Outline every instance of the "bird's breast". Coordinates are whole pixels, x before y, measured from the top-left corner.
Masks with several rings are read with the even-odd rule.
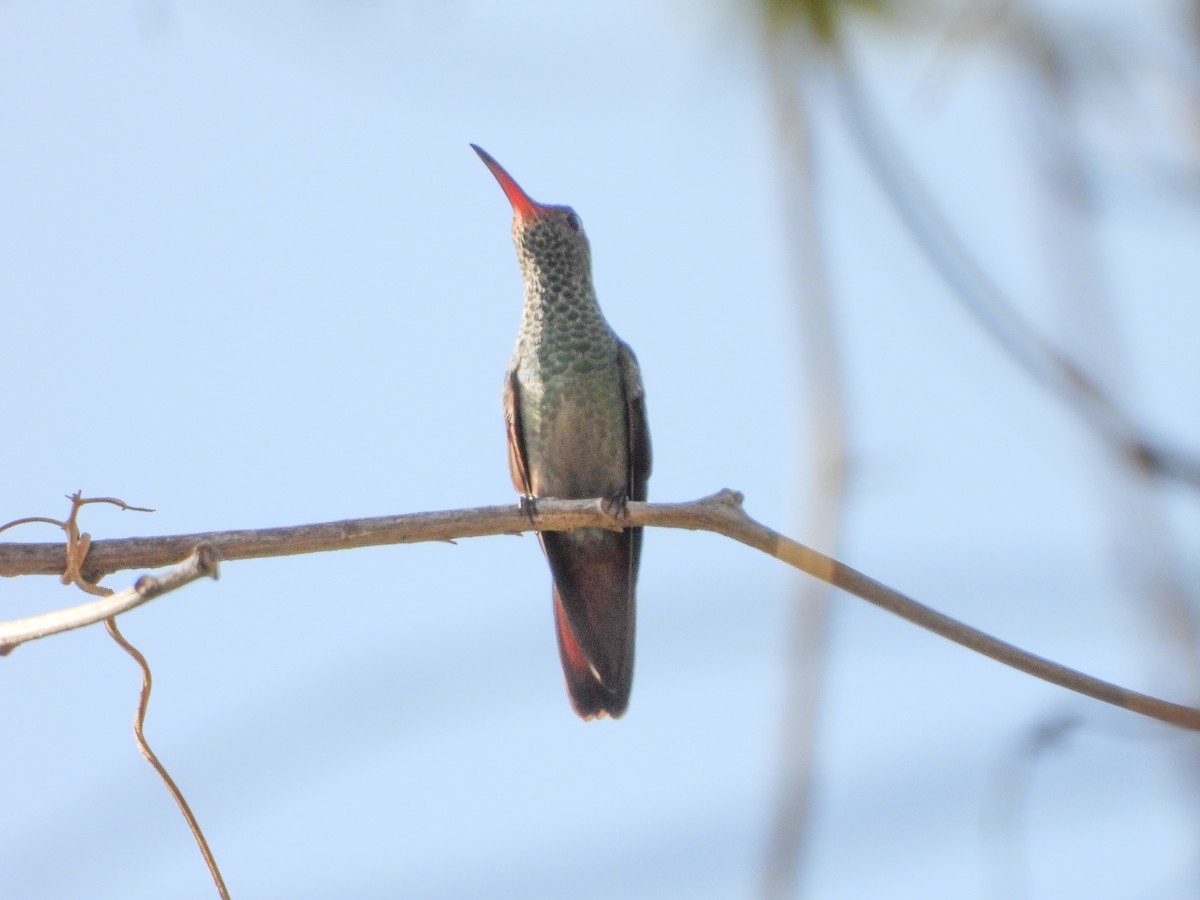
[[[614,357],[612,364],[558,369],[531,363],[517,367],[522,432],[532,490],[536,497],[582,498],[622,495],[628,488],[628,457],[626,413],[619,370]]]

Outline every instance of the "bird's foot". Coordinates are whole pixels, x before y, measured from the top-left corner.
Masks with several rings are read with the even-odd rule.
[[[624,522],[628,516],[628,512],[627,505],[630,498],[626,495],[613,495],[600,498],[601,511],[620,522]]]
[[[532,527],[536,513],[536,500],[533,496],[521,494],[519,498],[519,509],[529,520]]]

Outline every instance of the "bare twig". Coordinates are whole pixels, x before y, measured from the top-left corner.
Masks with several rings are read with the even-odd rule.
[[[65,529],[67,524],[63,521],[47,517],[34,516],[17,519],[9,522],[0,527],[0,532],[22,525],[38,523],[50,524]]]
[[[937,612],[845,565],[761,525],[742,511],[738,493],[725,491],[697,504],[687,504],[703,514],[683,524],[673,521],[676,504],[649,505],[635,514],[637,525],[702,528],[719,533],[757,549],[941,636],[1026,673],[1106,703],[1192,730],[1200,730],[1200,710],[1130,691],[1032,654]]]
[[[119,594],[84,578],[81,569],[90,549],[91,537],[78,529],[78,517],[83,505],[97,503],[115,505],[124,510],[150,512],[154,510],[132,506],[116,498],[84,498],[81,490],[67,497],[72,503],[68,518],[63,521],[42,517],[28,517],[0,526],[0,531],[20,525],[37,522],[57,525],[66,533],[65,560],[61,581],[103,599],[71,608],[0,625],[0,655],[6,655],[19,644],[29,640],[103,621],[109,634],[137,663],[142,671],[142,686],[134,721],[135,742],[143,756],[154,769],[176,802],[197,843],[222,900],[229,900],[229,894],[207,841],[184,795],[145,739],[144,724],[152,686],[152,674],[145,656],[121,634],[114,616],[205,575],[217,576],[217,560],[211,549],[201,544],[183,564],[162,577],[144,576],[131,588]]]
[[[202,577],[217,577],[217,556],[210,546],[201,543],[181,565],[159,576],[142,576],[131,588],[118,592],[112,592],[105,588],[98,589],[109,592],[100,599],[65,609],[54,611],[0,624],[0,656],[6,655],[22,643],[94,624],[125,612]]]
[[[78,524],[78,517],[83,506],[87,504],[100,503],[115,505],[122,510],[148,512],[155,510],[131,506],[118,498],[85,498],[81,490],[67,496],[71,503],[71,509],[67,519],[61,521],[46,517],[26,517],[12,521],[0,527],[0,532],[17,526],[36,523],[52,524],[66,532],[67,542],[64,550],[65,558],[60,577],[63,584],[73,584],[87,593],[104,597],[111,595],[114,591],[96,585],[104,573],[90,580],[82,576],[82,565],[88,554],[91,538],[89,534],[81,533]],[[0,643],[0,654],[8,652]]]
[[[92,581],[121,570],[157,568],[175,564],[186,557],[197,545],[208,544],[222,561],[279,557],[364,547],[430,541],[447,541],[459,538],[531,531],[531,517],[511,505],[349,520],[312,525],[154,537],[139,537],[93,541],[82,569],[84,577]],[[66,564],[65,546],[59,543],[0,543],[0,576],[39,575],[60,575]],[[600,510],[596,510],[595,518],[611,525]],[[559,517],[559,521],[573,521],[569,515]]]
[[[628,502],[623,515],[615,515],[604,500],[540,500],[530,525],[529,514],[516,505],[424,513],[287,528],[92,542],[91,552],[100,554],[109,570],[157,566],[182,555],[180,547],[199,547],[195,573],[174,573],[185,581],[213,572],[212,560],[272,557],[366,546],[432,541],[539,530],[557,531],[596,526],[615,530],[635,526],[706,530],[737,540],[963,646],[1046,681],[1115,706],[1191,730],[1200,730],[1200,710],[1134,692],[1063,666],[1009,644],[933,610],[839,562],[767,528],[744,514],[741,494],[727,490],[700,500],[677,504]],[[0,545],[0,570],[7,574],[46,574],[44,567],[53,560],[64,561],[64,545]],[[139,580],[144,593],[133,602],[134,606],[179,585],[165,578]],[[28,620],[0,624],[0,643],[8,642],[14,629],[24,629]],[[58,629],[42,630],[26,640],[86,624],[65,613],[66,619]],[[12,556],[35,571],[21,572]]]
[[[142,672],[142,685],[134,721],[135,740],[142,755],[155,770],[175,801],[185,819],[202,854],[221,900],[228,900],[230,896],[216,861],[200,826],[185,797],[170,774],[150,747],[144,735],[144,724],[152,688],[152,674],[145,656],[125,638],[118,628],[115,618],[109,617],[104,620],[108,633],[138,664]]]

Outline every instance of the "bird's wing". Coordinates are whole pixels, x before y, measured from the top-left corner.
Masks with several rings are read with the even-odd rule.
[[[629,462],[628,495],[630,499],[644,501],[647,496],[647,485],[651,467],[651,446],[647,420],[644,389],[636,357],[628,345],[623,342],[619,344],[619,363],[626,401],[626,414]]]
[[[506,375],[503,396],[503,406],[508,442],[508,457],[511,477],[516,491],[526,497],[532,496],[531,486],[528,473],[526,453],[521,421],[519,385],[515,366],[510,366]]]

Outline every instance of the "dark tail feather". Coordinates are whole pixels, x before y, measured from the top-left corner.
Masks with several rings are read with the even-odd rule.
[[[584,720],[603,716],[620,717],[627,708],[632,682],[635,617],[636,544],[640,544],[640,528],[619,533],[598,529],[583,529],[571,532],[542,532],[543,545],[553,573],[555,618],[560,654],[573,707]]]
[[[557,588],[554,592],[555,621],[558,644],[569,696],[575,712],[586,721],[607,715],[620,716],[624,710],[624,703],[620,704],[620,711],[615,710],[617,705],[607,687],[598,679],[571,630]],[[625,702],[629,699],[626,692]]]

